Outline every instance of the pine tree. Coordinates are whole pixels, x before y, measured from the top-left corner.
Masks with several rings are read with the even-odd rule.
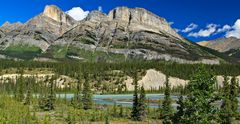
[[[24,98],[24,79],[23,74],[22,72],[19,78],[18,77],[16,81],[17,91],[15,96],[17,101],[22,102]]]
[[[175,113],[173,118],[171,119],[173,119],[173,123],[176,124],[182,123],[180,122],[181,120],[181,118],[184,114],[184,101],[183,103],[184,100],[182,95],[181,95],[176,103],[178,104],[177,108],[177,112]]]
[[[217,96],[215,89],[216,80],[211,72],[212,71],[206,70],[205,66],[201,65],[191,78],[189,83],[187,87],[187,96],[185,100],[184,101],[184,114],[181,118],[181,122],[184,123],[191,123],[204,124],[213,123],[217,121],[218,117],[218,108],[211,103],[214,103],[217,99],[218,101]]]
[[[83,108],[86,110],[91,109],[93,104],[92,97],[91,89],[88,79],[89,81],[88,77],[89,78],[88,76],[90,75],[86,74],[84,76],[85,81],[83,85],[83,100],[82,98],[83,104]]]
[[[80,76],[78,76],[77,79],[78,80],[77,83],[77,89],[74,95],[74,97],[71,102],[71,104],[72,104],[74,108],[81,109],[82,108],[82,104],[81,89],[82,89],[81,86],[82,86]]]
[[[223,102],[221,106],[220,116],[221,122],[223,124],[231,124],[232,120],[232,112],[231,107],[230,94],[231,96],[230,91],[230,86],[228,80],[229,82],[229,78],[226,76],[224,76],[223,89],[223,91],[221,92],[223,99],[222,97],[223,101]]]
[[[138,103],[139,105],[138,91],[138,87],[137,76],[137,72],[135,72],[134,77],[134,88],[133,101],[133,105],[131,115],[131,119],[136,121],[139,120],[140,113],[139,112],[139,107]]]
[[[26,96],[24,103],[24,105],[30,105],[31,101],[31,84],[30,86],[31,82],[30,83],[28,79],[28,82],[26,82],[27,91]]]
[[[170,92],[171,88],[170,90],[170,85],[168,79],[168,77],[166,77],[165,88],[165,90],[164,95],[165,95],[162,108],[161,115],[163,120],[163,124],[171,124],[172,122],[171,120],[173,116],[173,109],[171,105],[171,101]]]
[[[144,120],[146,117],[146,103],[145,105],[146,96],[144,88],[144,86],[141,87],[141,88],[139,100],[138,106],[139,110],[139,116],[140,114],[139,120]]]
[[[232,77],[230,87],[230,97],[229,98],[231,102],[231,108],[232,112],[233,116],[232,114],[233,117],[237,117],[238,113],[238,98],[237,100],[238,94],[238,84],[236,78],[237,77]]]
[[[53,76],[50,81],[50,88],[49,86],[50,91],[48,95],[47,100],[45,106],[45,110],[49,110],[47,111],[51,110],[54,110],[54,103],[55,99],[54,86],[54,81],[56,78],[57,77]]]

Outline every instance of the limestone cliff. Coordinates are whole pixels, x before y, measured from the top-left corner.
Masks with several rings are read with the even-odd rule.
[[[125,7],[119,7],[110,11],[109,15],[108,13],[109,20],[115,20],[124,21],[130,25],[128,26],[132,26],[132,29],[135,30],[143,30],[141,29],[153,31],[157,33],[161,32],[159,31],[165,32],[179,38],[181,38],[181,36],[177,34],[175,30],[173,30],[165,19],[158,16],[142,8],[135,8],[133,9]]]

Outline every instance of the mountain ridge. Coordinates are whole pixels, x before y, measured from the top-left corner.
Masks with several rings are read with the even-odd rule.
[[[42,52],[34,57],[44,57],[57,59],[70,58],[68,57],[79,58],[82,60],[89,60],[89,54],[97,54],[90,60],[117,61],[115,60],[107,60],[114,58],[118,61],[121,59],[123,61],[127,59],[159,60],[172,61],[183,63],[194,63],[217,64],[219,63],[219,58],[201,49],[198,45],[194,44],[187,40],[186,40],[173,29],[164,18],[158,16],[147,10],[142,8],[138,8],[116,7],[107,14],[97,11],[93,11],[83,20],[77,21],[65,13],[55,5],[47,5],[43,12],[26,22],[23,27],[10,30],[9,32],[0,39],[0,50],[2,47],[2,53],[7,54],[6,49],[12,46],[16,46],[20,44],[22,46],[32,46],[40,48]]]

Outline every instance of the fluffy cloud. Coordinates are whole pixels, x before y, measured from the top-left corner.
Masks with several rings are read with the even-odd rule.
[[[217,29],[218,25],[214,24],[208,24],[206,27],[206,29],[202,29],[198,32],[192,32],[187,35],[190,37],[197,37],[195,38],[200,37],[208,37],[215,33]]]
[[[89,11],[84,11],[82,8],[78,7],[73,7],[73,8],[67,11],[66,13],[76,20],[79,21],[85,19],[83,18],[87,18],[86,17],[89,13]]]
[[[173,22],[169,22],[169,25],[173,25],[175,23]]]
[[[182,32],[187,33],[197,28],[199,26],[193,23],[190,24],[186,27],[186,28],[182,30]]]
[[[240,39],[240,19],[238,19],[235,23],[233,27],[232,25],[232,30],[228,31],[225,36],[228,37],[235,37]]]
[[[228,31],[232,29],[232,27],[228,25],[224,25],[223,27],[218,29],[216,33],[220,33]]]
[[[98,11],[102,12],[103,10],[102,6],[99,6],[98,9]]]

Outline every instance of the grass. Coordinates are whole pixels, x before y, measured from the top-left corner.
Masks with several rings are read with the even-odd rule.
[[[93,51],[85,50],[74,47],[70,47],[67,54],[70,55],[78,56],[78,57],[86,59],[84,60],[93,61],[116,61],[120,62],[118,61],[123,61],[125,60],[125,56],[121,54],[115,54],[111,53],[107,54],[106,52],[98,51]]]
[[[8,56],[13,57],[19,58],[22,59],[31,59],[40,54],[42,51],[39,47],[27,45],[21,44],[22,45],[18,44],[20,45],[11,45],[5,49],[6,50],[0,52],[1,53]]]

